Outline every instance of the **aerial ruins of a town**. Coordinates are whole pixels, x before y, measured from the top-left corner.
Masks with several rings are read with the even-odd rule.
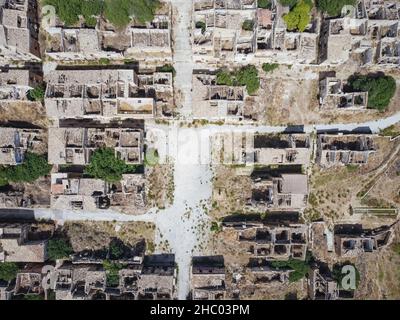
[[[400,300],[400,0],[0,0],[0,300],[333,300]]]

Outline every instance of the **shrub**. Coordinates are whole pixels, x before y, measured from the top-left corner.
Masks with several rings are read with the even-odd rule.
[[[7,184],[9,181],[14,182],[32,182],[36,180],[40,177],[49,174],[52,166],[48,164],[44,156],[39,155],[32,153],[27,152],[23,163],[19,165],[4,167],[0,167],[0,184]]]
[[[259,81],[258,72],[256,67],[252,65],[248,65],[232,72],[227,71],[222,69],[218,71],[216,77],[216,81],[218,85],[239,86],[246,86],[247,91],[250,95],[255,93],[259,88]]]
[[[105,0],[105,5],[104,16],[113,24],[117,27],[125,27],[131,20],[130,16],[134,16],[139,22],[144,23],[153,20],[155,12],[159,5],[159,0]]]
[[[356,0],[334,0],[336,1],[328,0],[317,0],[316,3],[316,7],[317,7],[319,11],[326,13],[330,16],[339,16],[341,13],[342,8],[347,5],[350,5],[355,6],[356,4]]]
[[[19,269],[17,265],[13,262],[4,262],[0,263],[0,278],[1,280],[10,281],[14,279],[15,279]]]
[[[119,182],[122,178],[122,174],[132,172],[136,170],[136,166],[127,165],[124,161],[116,157],[113,148],[102,148],[95,151],[92,156],[89,164],[85,169],[85,173],[95,178],[102,179],[108,182]]]
[[[111,59],[105,58],[100,58],[99,60],[99,64],[102,65],[109,65],[111,61],[109,60]]]
[[[307,2],[302,0],[295,5],[290,12],[284,15],[283,18],[289,31],[296,30],[303,32],[306,28],[307,26],[310,22],[310,15],[311,7]]]
[[[298,0],[279,0],[279,3],[284,6],[288,6],[292,8],[294,6],[297,4]]]
[[[58,259],[61,259],[66,258],[71,254],[73,253],[73,250],[70,244],[67,240],[63,239],[50,239],[48,243],[48,247],[47,248],[48,252],[48,256],[50,260],[54,261]]]
[[[384,111],[386,109],[395,93],[396,89],[396,82],[394,78],[390,76],[386,76],[381,74],[376,75],[374,74],[370,74],[368,75],[358,75],[350,77],[348,81],[348,85],[352,91],[368,92],[368,108],[376,109],[380,111]]]
[[[278,68],[279,66],[279,64],[274,63],[270,64],[272,63],[263,63],[262,68],[266,73],[271,72]]]
[[[172,65],[168,64],[165,65],[157,68],[157,72],[167,72],[172,73],[173,77],[174,76],[176,75],[176,71],[174,67]]]
[[[242,29],[248,31],[252,31],[254,27],[254,21],[252,20],[245,20],[242,25]]]
[[[271,9],[272,5],[271,0],[259,0],[258,3],[258,8],[265,9]]]
[[[201,21],[198,21],[195,23],[195,27],[202,30],[200,31],[203,33],[204,33],[206,29],[206,25],[205,23]]]
[[[79,20],[79,16],[81,15],[84,17],[86,25],[92,27],[96,25],[97,19],[92,16],[100,16],[104,6],[103,0],[67,0],[69,1],[61,0],[44,0],[44,4],[54,6],[56,10],[58,16],[67,26],[71,26],[76,24]]]
[[[36,101],[43,102],[45,94],[46,86],[42,84],[28,91],[28,99],[32,101]]]
[[[285,261],[273,261],[270,263],[271,267],[278,269],[284,269],[288,268],[293,270],[289,275],[289,282],[296,282],[301,279],[304,278],[309,271],[310,269],[310,265],[314,260],[312,256],[308,251],[306,256],[305,261],[298,260],[291,258],[289,260]]]
[[[123,269],[125,265],[114,262],[112,262],[108,260],[104,260],[103,263],[103,268],[105,269],[106,273],[106,280],[107,286],[114,287],[118,286],[119,282],[119,270]]]

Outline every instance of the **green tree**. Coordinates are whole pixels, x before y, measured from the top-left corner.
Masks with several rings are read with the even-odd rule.
[[[394,78],[390,76],[386,76],[382,74],[377,75],[373,74],[367,75],[357,75],[353,76],[348,79],[348,84],[351,91],[368,92],[368,108],[376,109],[380,111],[384,111],[388,106],[396,91],[396,82]]]
[[[42,84],[28,91],[28,99],[32,101],[36,101],[43,102],[44,100],[45,93],[46,87],[44,84]]]
[[[136,167],[128,165],[122,160],[116,157],[113,148],[102,148],[95,151],[91,157],[89,165],[85,169],[85,173],[95,178],[102,179],[108,182],[119,182],[122,178],[122,174],[128,173],[134,171]]]
[[[33,182],[42,176],[49,174],[52,166],[48,164],[45,157],[34,153],[27,152],[25,155],[25,158],[22,164],[18,165],[4,167],[0,167],[0,185],[9,183],[9,181],[14,182]]]
[[[224,69],[219,70],[216,75],[216,81],[218,85],[239,86],[246,86],[247,92],[251,95],[255,93],[259,88],[259,82],[258,71],[256,67],[252,65],[248,65],[241,68],[232,72],[230,72]]]
[[[118,263],[109,261],[110,260],[104,260],[103,263],[103,268],[105,269],[106,273],[106,278],[107,286],[114,287],[118,286],[119,282],[119,271],[125,267],[123,264]]]
[[[271,0],[258,0],[258,8],[267,9],[271,9],[272,7],[272,5]]]
[[[70,244],[67,240],[63,239],[50,239],[47,246],[48,254],[49,259],[53,261],[60,259],[67,258],[69,255],[73,253],[73,250]]]
[[[291,11],[283,16],[283,20],[285,21],[287,28],[289,31],[296,30],[303,32],[306,28],[310,22],[311,19],[310,16],[311,7],[306,1],[302,0],[296,4],[291,10]]]
[[[284,6],[289,6],[291,8],[297,4],[298,0],[279,0],[279,3]]]
[[[252,31],[254,27],[254,21],[252,20],[245,20],[242,25],[242,29],[248,31]]]
[[[19,269],[17,265],[13,262],[4,262],[0,263],[0,278],[1,280],[10,281],[14,279],[15,279]]]
[[[289,282],[296,282],[305,277],[309,271],[310,269],[310,265],[314,260],[314,259],[310,252],[307,252],[306,256],[305,261],[303,261],[291,258],[289,260],[285,261],[273,261],[270,263],[271,267],[279,270],[280,269],[290,269],[294,270],[289,274]]]
[[[264,71],[264,72],[268,73],[273,71],[279,67],[279,64],[273,63],[263,63],[262,68]]]
[[[330,16],[339,16],[341,13],[342,8],[347,5],[355,6],[356,4],[356,0],[334,0],[336,1],[328,0],[316,0],[316,7],[317,7],[319,11],[326,13]]]

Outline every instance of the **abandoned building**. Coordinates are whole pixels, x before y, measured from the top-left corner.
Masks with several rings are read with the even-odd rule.
[[[124,260],[125,267],[120,270],[118,274],[119,281],[116,286],[109,286],[107,283],[107,272],[103,268],[102,263],[78,263],[64,262],[56,271],[56,280],[54,283],[54,289],[57,300],[69,300],[73,299],[90,300],[94,299],[121,300],[175,299],[176,295],[176,280],[175,259],[174,255],[167,254],[146,256],[142,259],[132,262]]]
[[[193,87],[193,102],[196,107],[194,110],[194,114],[196,118],[205,118],[218,121],[218,120],[235,121],[254,121],[258,120],[259,103],[258,102],[257,97],[249,95],[245,86],[239,86],[217,85],[216,80],[216,74],[211,72],[205,73],[200,73],[196,70],[195,70],[192,77]]]
[[[0,23],[0,50],[1,54],[0,61],[0,65],[5,65],[10,63],[14,64],[20,62],[37,62],[41,60],[37,57],[39,55],[38,32],[39,29],[36,15],[37,4],[35,0],[5,0],[1,2]]]
[[[110,23],[102,19],[98,19],[95,27],[88,27],[82,22],[80,26],[73,28],[66,28],[60,19],[55,19],[54,23],[45,28],[46,42],[46,46],[45,51],[47,56],[56,61],[64,63],[79,61],[96,61],[101,59],[118,61],[122,61],[133,58],[146,68],[155,68],[172,62],[171,35],[171,14],[172,10],[170,4],[161,0],[161,5],[155,13],[153,20],[143,24],[136,21],[132,20],[127,27],[122,30],[118,29]]]
[[[21,262],[42,263],[47,260],[47,240],[29,240],[29,234],[33,228],[28,224],[12,223],[0,223],[0,262]]]
[[[282,164],[309,165],[311,154],[310,143],[310,139],[309,135],[303,134],[281,134],[277,135],[263,134],[254,134],[250,142],[250,146],[246,146],[246,150],[244,150],[244,160],[246,164],[252,164],[273,165]]]
[[[28,91],[32,89],[37,84],[41,77],[28,68],[4,68],[6,67],[0,69],[0,101],[16,101],[27,100]]]
[[[65,173],[54,173],[51,177],[51,207],[54,209],[67,209],[91,211],[98,209],[104,209],[120,207],[129,207],[138,211],[145,208],[146,203],[145,194],[145,178],[143,174],[124,174],[121,181],[117,183],[108,183],[100,179],[83,178],[81,174]]]
[[[311,300],[334,300],[338,299],[339,295],[339,287],[335,279],[333,279],[332,274],[327,265],[321,263],[314,266],[310,268],[308,276],[308,295]]]
[[[286,172],[282,172],[266,169],[268,170],[254,170],[251,175],[252,183],[252,187],[249,191],[249,195],[247,201],[248,206],[263,210],[274,209],[301,209],[306,207],[308,196],[308,179],[307,174]],[[287,169],[283,166],[279,167],[284,171]]]
[[[308,243],[309,230],[307,225],[298,223],[284,223],[274,224],[269,222],[257,221],[250,223],[246,222],[244,217],[242,222],[238,221],[234,223],[226,222],[222,223],[224,228],[234,228],[237,233],[237,240],[242,243],[248,245],[248,251],[253,258],[258,258],[266,260],[286,260],[290,258],[302,260],[305,260]]]
[[[266,60],[282,63],[282,61],[290,63],[296,62],[301,63],[317,63],[318,57],[319,25],[319,18],[313,16],[310,23],[304,32],[288,31],[282,17],[290,8],[282,6],[278,1],[272,0],[270,8],[258,8],[258,0],[250,0],[235,1],[227,0],[195,0],[193,8],[193,29],[192,38],[193,58],[196,63],[218,64],[223,61],[236,62],[247,62],[253,59]]]
[[[45,134],[43,130],[39,129],[24,129],[4,127],[0,127],[0,165],[17,165],[23,163],[27,152],[40,153],[48,152],[44,136]]]
[[[110,118],[128,118],[143,119],[152,118],[157,110],[167,109],[173,100],[172,73],[166,72],[158,72],[150,74],[138,74],[132,69],[127,68],[115,69],[101,68],[97,69],[58,69],[49,73],[45,78],[47,85],[45,97],[45,104],[48,116],[52,118]]]
[[[367,108],[368,102],[368,92],[347,92],[344,90],[345,82],[341,80],[334,77],[326,77],[320,81],[319,86],[319,97],[321,109],[328,110],[362,110]]]
[[[269,262],[260,258],[250,258],[248,266],[247,265],[246,270],[249,274],[251,282],[257,287],[262,287],[276,285],[285,284],[289,283],[289,277],[291,272],[294,270],[286,267],[277,269],[272,267]]]
[[[369,253],[378,250],[388,244],[392,233],[391,228],[386,226],[374,229],[364,229],[361,224],[355,224],[353,225],[348,224],[344,225],[336,225],[334,231],[335,253],[341,257],[353,257],[365,253]]]
[[[82,128],[77,127],[63,128],[53,128],[49,128],[49,150],[53,150],[48,154],[48,160],[50,164],[55,164],[59,165],[63,164],[86,165],[90,162],[90,157],[97,149],[106,147],[113,148],[117,157],[129,164],[135,165],[143,163],[143,132],[141,129],[125,128]]]
[[[218,300],[225,299],[226,290],[225,285],[225,269],[223,256],[192,256],[191,276],[190,280],[191,286],[191,293],[190,295],[193,300]]]
[[[377,64],[381,66],[398,66],[400,62],[399,14],[400,4],[395,1],[373,0],[358,0],[355,9],[343,12],[341,17],[326,20],[322,28],[327,41],[326,50],[326,59],[325,63],[331,64],[342,64],[350,59],[360,65]]]
[[[372,136],[352,134],[346,135],[335,135],[319,134],[317,140],[317,155],[316,160],[319,165],[323,167],[331,167],[337,165],[362,164],[366,164],[371,154],[375,153],[375,144]]]

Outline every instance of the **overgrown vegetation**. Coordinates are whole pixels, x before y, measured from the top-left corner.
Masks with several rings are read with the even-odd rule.
[[[218,233],[218,232],[222,231],[222,227],[218,222],[214,221],[211,224],[210,231],[213,232]]]
[[[309,24],[311,19],[310,14],[311,8],[312,10],[312,5],[310,5],[309,1],[302,0],[295,4],[295,5],[290,11],[290,12],[284,15],[283,18],[289,31],[297,30],[303,32]]]
[[[66,240],[64,239],[50,239],[48,243],[48,256],[50,260],[55,261],[58,259],[68,258],[71,253],[72,255],[73,251],[71,244]]]
[[[398,129],[397,130],[395,125],[392,125],[380,131],[380,135],[383,136],[388,136],[392,137],[392,138],[397,136],[400,135],[400,131]]]
[[[107,286],[114,287],[118,286],[119,282],[119,271],[125,267],[123,264],[118,263],[109,261],[110,260],[104,260],[103,263],[103,268],[105,269],[106,273],[106,278]]]
[[[4,262],[0,263],[0,280],[10,281],[14,279],[15,279],[19,269],[17,265],[15,263],[11,262]]]
[[[271,0],[258,0],[258,8],[265,9],[269,9],[269,11],[272,7],[272,5]]]
[[[388,106],[396,91],[396,82],[393,77],[380,74],[370,74],[366,75],[354,75],[348,79],[348,85],[351,91],[362,92],[368,92],[368,108],[376,109],[380,111],[384,111]]]
[[[252,31],[254,27],[254,21],[252,20],[245,20],[242,25],[242,29],[246,31]]]
[[[262,66],[263,71],[267,73],[271,72],[278,68],[279,66],[279,64],[275,63],[263,63]]]
[[[298,0],[279,0],[279,3],[284,6],[289,6],[291,8],[297,4]]]
[[[67,0],[69,1],[61,0],[44,0],[44,4],[54,6],[57,14],[62,21],[68,26],[72,26],[76,24],[79,20],[79,16],[83,16],[85,20],[85,24],[90,27],[94,27],[97,21],[96,16],[100,16],[104,8],[104,4],[103,0]]]
[[[132,165],[128,165],[122,160],[116,157],[113,148],[102,148],[95,151],[92,156],[89,164],[85,169],[85,174],[100,179],[104,180],[108,182],[117,182],[121,180],[123,174],[135,172],[138,166]]]
[[[252,65],[248,65],[232,72],[227,71],[229,70],[222,69],[217,72],[217,76],[216,80],[218,85],[239,86],[246,86],[247,92],[251,95],[255,93],[259,88],[259,82],[258,71],[256,67]]]
[[[206,29],[206,25],[205,23],[201,21],[197,21],[195,24],[195,27],[199,29],[201,29],[202,34],[204,34],[204,33]]]
[[[317,7],[319,11],[326,13],[330,16],[339,16],[341,13],[343,7],[347,5],[355,6],[356,4],[356,0],[334,0],[336,1],[328,0],[316,0],[316,7]]]
[[[356,282],[355,284],[357,289],[360,281],[360,274],[358,270],[353,263],[347,262],[346,262],[342,264],[335,264],[333,267],[332,272],[332,276],[334,280],[338,283],[339,288],[343,289],[342,284],[342,282],[343,278],[348,274],[346,273],[342,273],[342,268],[346,265],[350,265],[354,267],[356,275]]]
[[[310,252],[307,252],[306,256],[305,261],[298,260],[291,258],[289,260],[285,261],[274,261],[270,262],[271,267],[279,270],[282,269],[290,269],[294,270],[289,274],[289,281],[292,282],[296,282],[300,280],[305,277],[308,273],[310,269],[310,265],[314,260]]]
[[[46,87],[45,85],[38,85],[33,89],[29,90],[27,95],[28,99],[32,101],[36,101],[43,102],[44,100],[45,93]]]
[[[156,70],[157,72],[161,72],[172,73],[173,77],[174,76],[176,75],[176,71],[174,67],[173,66],[169,64],[165,64],[164,66],[160,67],[159,66]]]
[[[143,23],[153,20],[155,12],[159,5],[159,0],[67,0],[44,0],[44,4],[55,6],[58,17],[68,26],[73,26],[79,22],[79,17],[83,16],[86,26],[93,27],[96,25],[98,16],[102,15],[113,24],[117,27],[125,27],[131,20],[132,15],[138,22]]]
[[[6,185],[10,182],[33,182],[42,176],[49,174],[51,167],[44,156],[33,153],[28,152],[25,156],[24,162],[20,165],[8,166],[0,166],[0,185]]]
[[[133,16],[138,22],[143,23],[153,20],[155,12],[159,5],[159,0],[105,0],[104,17],[117,27],[125,27],[129,23],[131,19],[130,17]]]

